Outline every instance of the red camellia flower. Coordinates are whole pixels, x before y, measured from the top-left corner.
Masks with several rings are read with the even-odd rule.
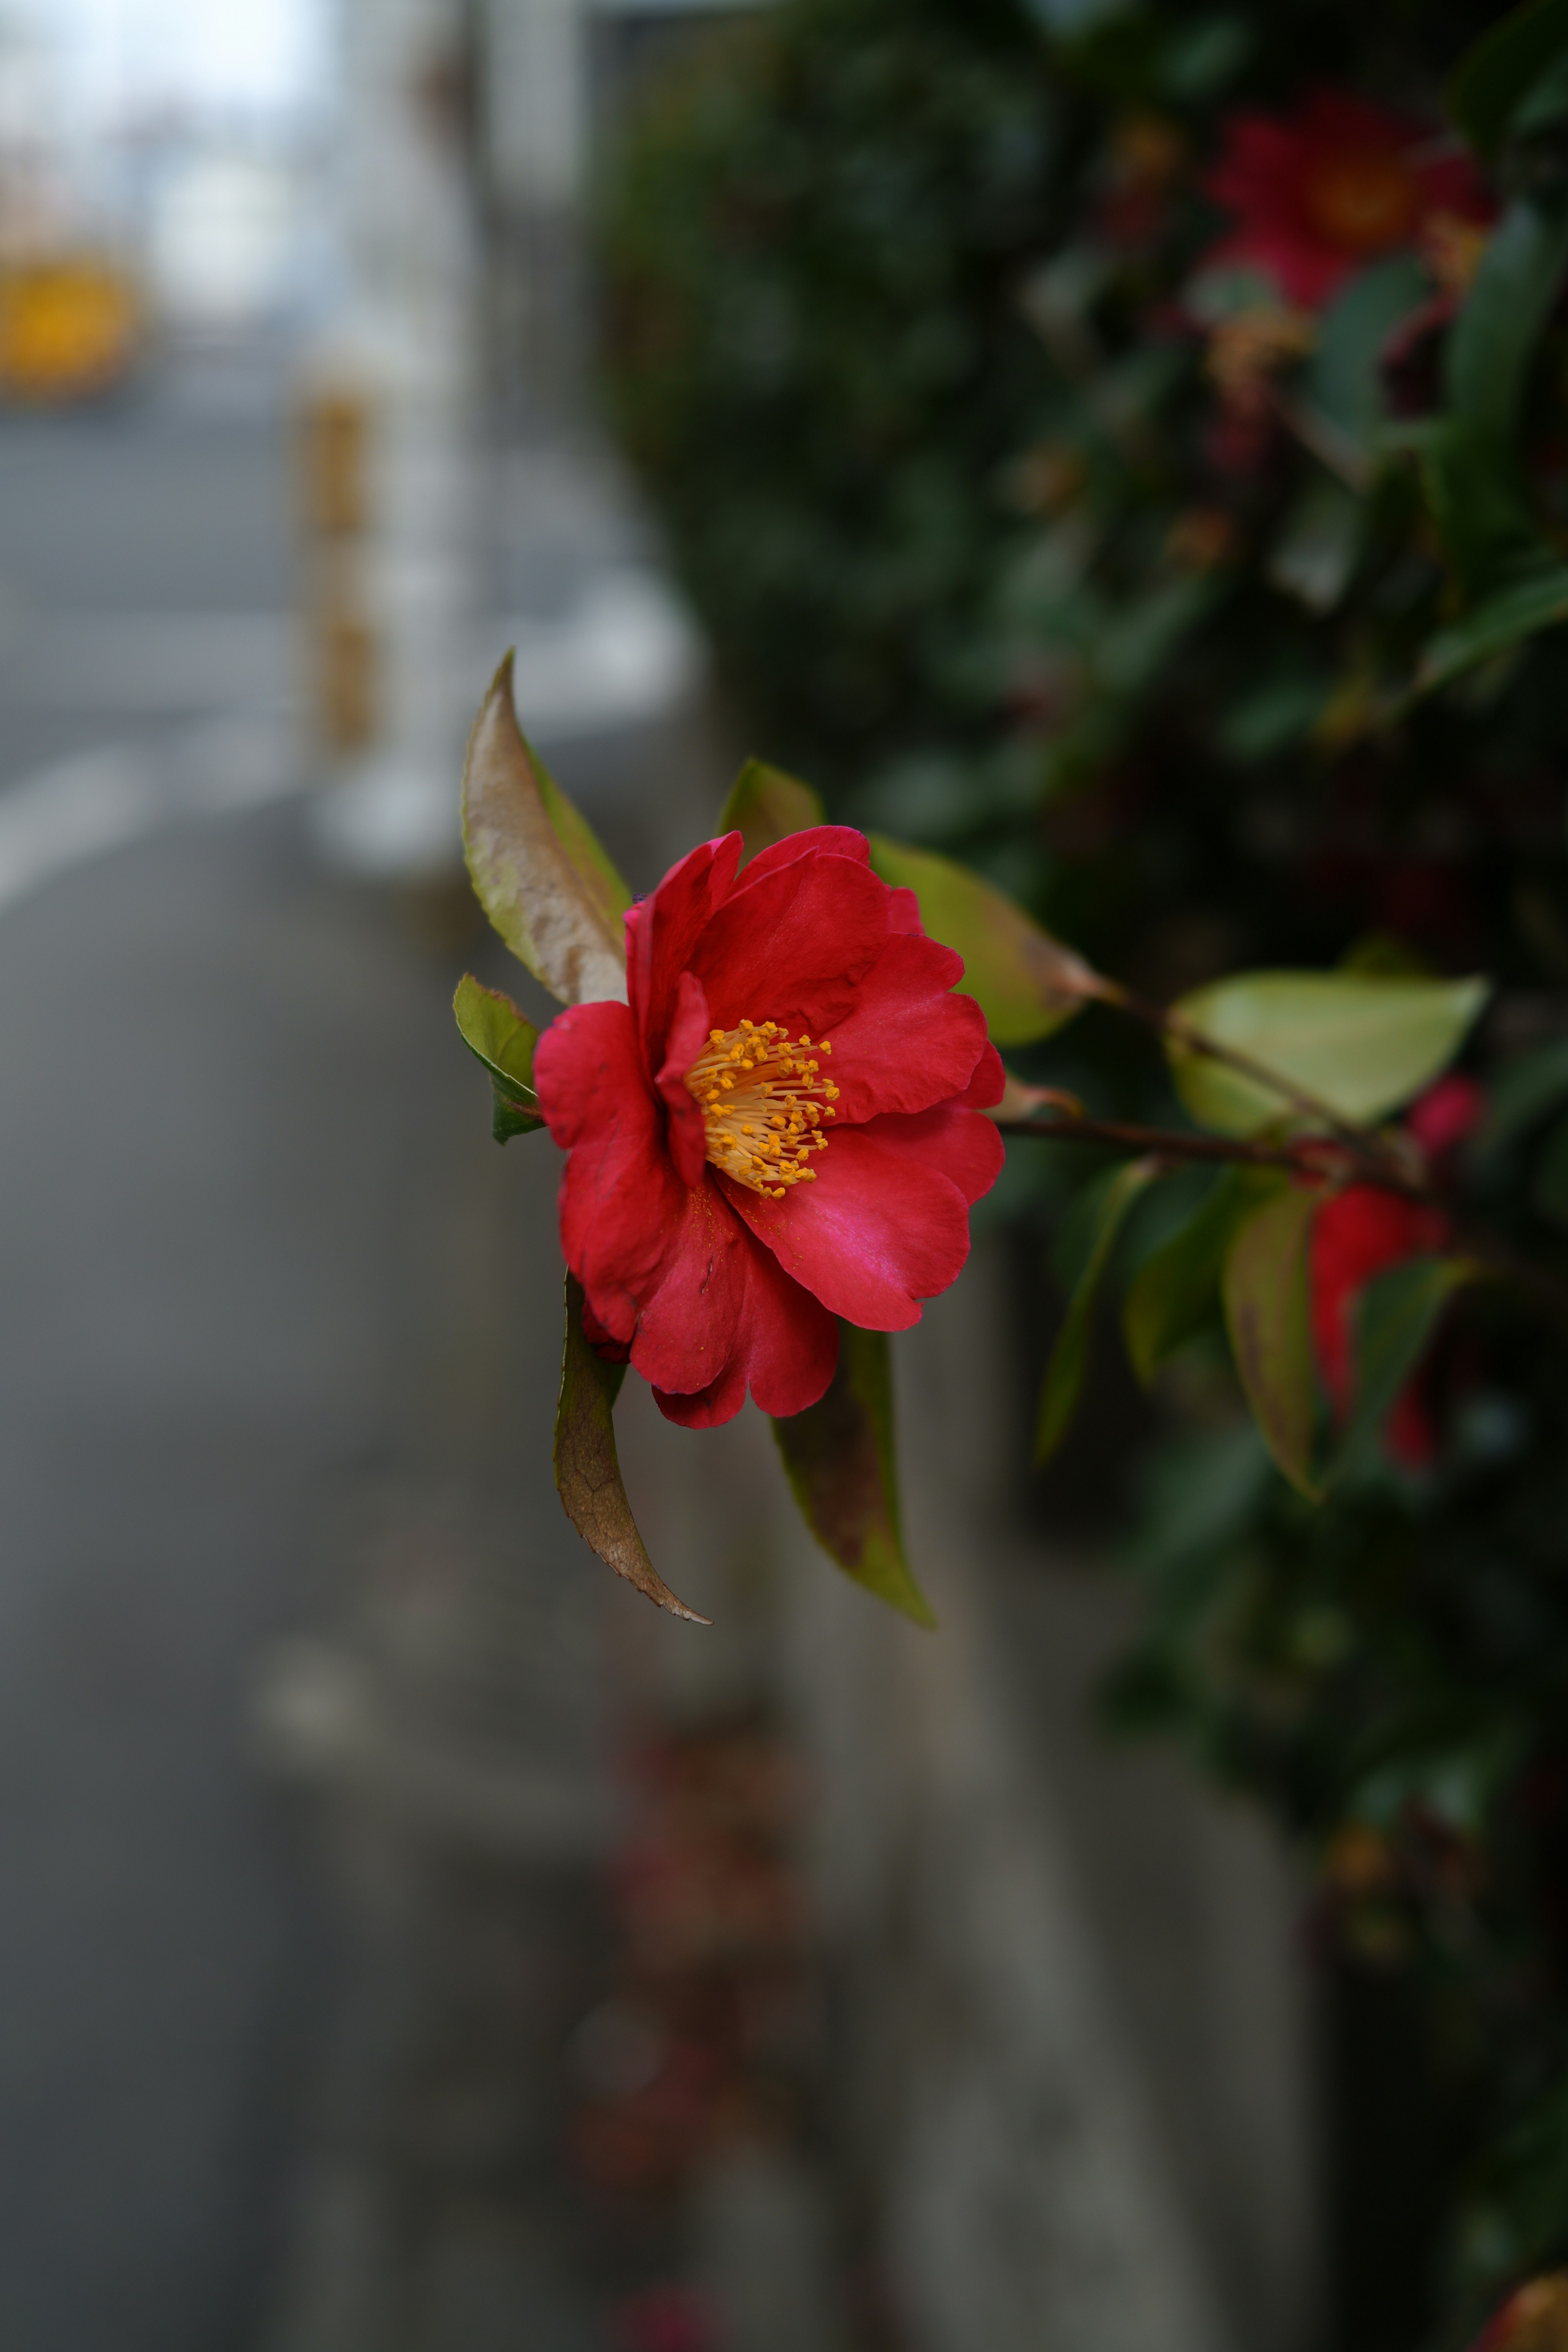
[[[1310,1262],[1312,1331],[1317,1361],[1338,1420],[1349,1419],[1355,1379],[1355,1313],[1363,1291],[1373,1278],[1413,1256],[1442,1251],[1450,1236],[1449,1222],[1441,1210],[1371,1185],[1352,1185],[1327,1199],[1313,1221]],[[1414,1384],[1402,1391],[1390,1414],[1385,1433],[1391,1452],[1411,1467],[1430,1461],[1436,1444],[1425,1403]]]
[[[1349,1419],[1355,1378],[1355,1314],[1363,1290],[1373,1278],[1414,1256],[1442,1252],[1453,1240],[1452,1223],[1443,1209],[1369,1184],[1350,1185],[1325,1200],[1313,1221],[1310,1256],[1310,1294],[1314,1349],[1323,1382],[1340,1422]],[[1474,1132],[1484,1111],[1484,1097],[1474,1080],[1461,1074],[1449,1074],[1426,1091],[1407,1115],[1406,1126],[1429,1160],[1439,1160]],[[1387,1444],[1396,1458],[1415,1468],[1430,1461],[1436,1450],[1435,1431],[1417,1379],[1407,1385],[1394,1403],[1386,1426]]]
[[[1440,152],[1424,128],[1341,90],[1310,91],[1289,118],[1244,111],[1229,118],[1226,148],[1205,184],[1207,192],[1236,216],[1235,230],[1205,257],[1205,263],[1258,266],[1271,274],[1284,300],[1306,310],[1320,310],[1354,270],[1381,255],[1414,246],[1437,223],[1484,220],[1490,207],[1468,159],[1457,152]]]
[[[889,888],[871,871],[864,835],[826,825],[789,836],[741,866],[739,833],[693,849],[626,918],[628,1003],[592,1002],[562,1013],[537,1045],[533,1078],[551,1134],[570,1155],[560,1194],[563,1254],[585,1295],[584,1331],[600,1350],[631,1357],[668,1419],[698,1428],[731,1419],[748,1392],[771,1415],[793,1415],[821,1398],[837,1365],[837,1316],[868,1329],[903,1329],[956,1277],[969,1252],[968,1208],[994,1184],[1005,1157],[999,1130],[981,1111],[1001,1099],[1004,1073],[977,1004],[952,992],[963,961],[923,935],[913,892]]]

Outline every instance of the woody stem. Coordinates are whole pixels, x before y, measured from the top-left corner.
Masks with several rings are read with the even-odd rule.
[[[1279,1144],[1205,1136],[1083,1116],[1066,1115],[1047,1118],[1031,1117],[998,1118],[996,1124],[1003,1134],[1040,1137],[1050,1140],[1108,1144],[1162,1158],[1279,1168],[1320,1178],[1331,1173],[1331,1159],[1352,1159],[1357,1179],[1423,1202],[1435,1198],[1431,1185],[1391,1163],[1387,1157],[1367,1151],[1360,1143],[1319,1137]],[[1322,1159],[1325,1149],[1331,1153],[1331,1165]]]
[[[1051,1140],[1111,1145],[1159,1159],[1279,1168],[1296,1174],[1322,1178],[1335,1171],[1313,1151],[1352,1160],[1355,1181],[1430,1204],[1441,1200],[1436,1187],[1404,1172],[1384,1157],[1373,1158],[1324,1138],[1302,1139],[1292,1144],[1271,1144],[1203,1136],[1086,1117],[1063,1116],[1053,1118],[1005,1118],[995,1120],[1002,1134],[1039,1137]],[[1454,1246],[1521,1288],[1559,1326],[1568,1327],[1568,1285],[1552,1271],[1517,1252],[1492,1234],[1454,1221]]]
[[[1175,1011],[1099,975],[1095,993],[1104,1002],[1181,1045],[1186,1050],[1228,1068],[1255,1087],[1268,1092],[1298,1115],[1326,1129],[1363,1163],[1379,1163],[1396,1171],[1400,1181],[1389,1181],[1387,1189],[1411,1191],[1415,1181],[1395,1144],[1342,1118],[1331,1107],[1249,1055],[1214,1038]]]

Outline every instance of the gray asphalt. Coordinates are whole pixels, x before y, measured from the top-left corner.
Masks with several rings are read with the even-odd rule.
[[[261,2342],[296,2216],[300,2165],[321,2125],[321,2042],[352,1958],[316,1846],[311,1803],[256,1769],[249,1692],[268,1644],[341,1611],[346,1524],[402,1490],[499,1481],[537,1610],[579,1581],[583,1557],[550,1492],[547,1426],[560,1314],[547,1160],[490,1143],[482,1078],[455,1040],[448,1001],[462,964],[491,954],[452,907],[374,895],[321,871],[298,800],[190,822],[83,863],[0,914],[0,2343],[10,2352],[217,2352]],[[237,378],[217,394],[179,386],[93,416],[0,422],[0,787],[86,746],[166,740],[176,713],[38,706],[5,636],[69,613],[279,611],[289,593],[289,479],[280,401]],[[536,1718],[552,1755],[593,1734],[546,1643]]]

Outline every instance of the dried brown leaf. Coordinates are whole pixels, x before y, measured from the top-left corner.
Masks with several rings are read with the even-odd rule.
[[[554,783],[520,730],[513,705],[510,654],[498,671],[470,735],[464,776],[463,815],[466,855],[476,894],[493,925],[528,969],[563,1003],[626,999],[623,913],[630,895],[584,820]]]
[[[555,1428],[554,1465],[557,1490],[566,1514],[590,1548],[618,1575],[669,1614],[703,1625],[711,1622],[683,1603],[657,1574],[634,1519],[621,1476],[613,1424],[613,1406],[624,1375],[624,1367],[603,1360],[590,1345],[583,1331],[584,1292],[570,1275],[566,1283],[566,1323],[561,1391]]]

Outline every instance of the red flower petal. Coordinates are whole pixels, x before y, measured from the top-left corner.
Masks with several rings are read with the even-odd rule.
[[[561,1195],[563,1244],[586,1295],[586,1325],[596,1344],[626,1347],[668,1417],[699,1427],[731,1418],[749,1392],[770,1413],[795,1414],[823,1395],[837,1362],[837,1313],[871,1328],[903,1328],[959,1272],[968,1253],[968,1205],[993,1183],[1003,1159],[999,1131],[970,1107],[999,1098],[1003,1073],[976,1004],[952,991],[961,961],[922,934],[913,894],[891,891],[870,870],[863,837],[820,827],[760,855],[735,887],[739,835],[700,845],[627,918],[629,1004],[595,1003],[564,1012],[541,1039],[534,1061],[542,1109],[556,1140],[571,1153]],[[841,1033],[835,1076],[844,1116],[806,1183],[773,1201],[719,1177],[707,1161],[704,1120],[684,1081],[711,1028],[732,1029],[745,1017]]]
[[[787,836],[758,852],[745,866],[740,887],[746,887],[795,862],[805,854],[830,854],[849,857],[864,866],[869,862],[869,845],[864,834],[852,827],[823,824]]]
[[[1005,1072],[998,1051],[988,1039],[968,1087],[955,1100],[957,1107],[978,1110],[989,1109],[1001,1102],[1005,1089]]]
[[[667,1144],[678,1172],[689,1187],[701,1182],[706,1163],[706,1133],[703,1114],[685,1081],[686,1074],[697,1061],[709,1034],[710,1024],[706,996],[692,972],[685,971],[679,980],[674,1014],[666,1037],[666,1057],[655,1082],[668,1113]]]
[[[837,1358],[838,1330],[835,1318],[785,1272],[770,1251],[747,1234],[743,1261],[745,1287],[731,1354],[721,1376],[705,1390],[680,1395],[656,1389],[656,1400],[664,1416],[687,1427],[710,1427],[732,1418],[743,1403],[748,1387],[758,1408],[775,1416],[790,1416],[818,1402],[831,1381]]]
[[[569,1008],[544,1032],[534,1053],[534,1079],[542,1110],[555,1141],[571,1153],[560,1192],[563,1249],[601,1325],[619,1340],[632,1339],[640,1302],[666,1255],[669,1231],[688,1196],[665,1150],[660,1110],[645,1075],[629,1006],[605,1001]]]
[[[692,964],[692,949],[729,894],[741,856],[742,835],[736,833],[699,845],[668,872],[650,898],[628,912],[628,992],[647,1066],[651,1073],[663,1063],[666,1031],[673,1015],[680,974]]]
[[[815,1158],[816,1181],[793,1185],[784,1201],[763,1197],[721,1176],[725,1195],[755,1234],[774,1253],[784,1270],[832,1311],[864,1328],[889,1330],[906,1328],[920,1319],[921,1303],[949,1286],[963,1267],[969,1251],[968,1202],[957,1183],[910,1147],[914,1139],[898,1132],[919,1122],[890,1119],[835,1133],[826,1151]]]
[[[1408,1108],[1404,1121],[1429,1160],[1441,1160],[1468,1139],[1481,1125],[1488,1107],[1484,1090],[1474,1078],[1465,1074],[1449,1072],[1436,1081]]]
[[[805,1026],[815,1036],[850,1013],[861,981],[888,945],[888,887],[860,861],[837,855],[809,854],[739,887],[709,923],[689,961],[705,988],[714,1025],[731,1030],[744,1017]]]
[[[984,1016],[973,998],[951,992],[964,967],[956,953],[922,936],[895,935],[858,991],[849,1014],[829,1031],[833,1047],[830,1075],[841,1092],[836,1107],[838,1122],[861,1122],[883,1111],[918,1112],[951,1097],[968,1085],[987,1042]]]
[[[1361,1292],[1375,1276],[1415,1255],[1444,1248],[1452,1231],[1443,1212],[1374,1186],[1352,1185],[1324,1201],[1313,1220],[1310,1260],[1312,1334],[1319,1367],[1337,1414],[1343,1420],[1350,1411],[1354,1389],[1354,1315]]]
[[[1239,111],[1227,121],[1226,148],[1205,183],[1207,193],[1235,215],[1235,230],[1203,257],[1205,266],[1255,265],[1268,271],[1285,299],[1309,309],[1320,309],[1352,272],[1380,253],[1413,247],[1424,221],[1439,211],[1482,221],[1489,209],[1483,186],[1468,158],[1434,154],[1423,126],[1336,89],[1310,91],[1289,118]]]
[[[619,1339],[599,1322],[585,1297],[581,1317],[584,1335],[595,1351],[607,1360],[625,1363],[629,1359],[630,1344],[628,1339]]]
[[[889,1114],[873,1119],[862,1131],[913,1155],[950,1179],[971,1206],[991,1190],[1005,1165],[1006,1145],[995,1122],[963,1106],[960,1097],[913,1115]],[[837,1136],[832,1146],[814,1162],[819,1171],[837,1147]]]
[[[733,1352],[746,1294],[746,1262],[754,1245],[713,1181],[705,1180],[693,1189],[679,1188],[679,1207],[665,1217],[663,1258],[644,1284],[631,1353],[632,1365],[655,1387],[688,1394],[708,1387],[722,1373]]]

